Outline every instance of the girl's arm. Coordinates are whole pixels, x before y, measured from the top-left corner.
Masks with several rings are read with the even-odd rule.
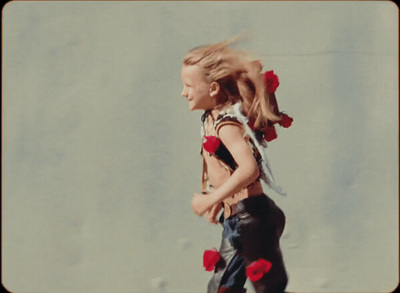
[[[222,205],[220,204],[215,204],[211,209],[207,210],[205,214],[205,218],[211,223],[214,224],[218,224],[219,222],[217,218],[219,212],[222,208]]]
[[[201,215],[215,205],[221,203],[226,198],[240,191],[256,180],[259,175],[259,170],[251,150],[247,143],[243,137],[243,130],[238,126],[232,124],[228,124],[221,127],[219,131],[219,137],[233,157],[238,166],[236,170],[232,174],[227,181],[218,188],[206,195],[202,194],[195,194],[195,195],[192,201],[192,207],[196,214]]]

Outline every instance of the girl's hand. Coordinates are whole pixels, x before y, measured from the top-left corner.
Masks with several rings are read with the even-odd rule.
[[[193,198],[192,201],[192,208],[195,213],[199,216],[203,215],[204,213],[212,207],[212,203],[208,194],[203,194],[195,193]]]
[[[219,212],[222,208],[222,205],[220,204],[216,204],[210,209],[206,212],[205,216],[208,221],[213,224],[218,224],[219,222],[216,218]]]

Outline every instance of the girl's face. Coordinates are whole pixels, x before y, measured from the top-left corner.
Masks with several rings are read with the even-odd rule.
[[[203,72],[199,66],[195,65],[183,65],[182,70],[182,76],[181,74],[183,85],[182,96],[188,99],[189,105],[189,110],[209,110],[213,109],[216,105],[216,100],[214,97],[212,85],[207,81],[205,76]]]

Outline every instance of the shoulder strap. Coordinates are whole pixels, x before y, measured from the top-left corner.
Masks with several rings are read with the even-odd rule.
[[[251,129],[248,124],[248,119],[241,111],[241,104],[237,102],[231,109],[234,117],[240,121],[244,128],[246,133],[250,138],[259,152],[262,158],[263,162],[262,166],[263,172],[262,180],[272,189],[276,192],[282,195],[286,195],[286,192],[279,186],[275,182],[272,172],[272,170],[265,151],[265,146],[260,143],[255,136],[254,132]]]
[[[221,112],[216,121],[214,125],[215,130],[217,135],[218,135],[220,128],[225,125],[232,125],[239,126],[242,130],[246,130],[245,129],[242,123],[232,110],[233,109],[229,109],[226,111]]]

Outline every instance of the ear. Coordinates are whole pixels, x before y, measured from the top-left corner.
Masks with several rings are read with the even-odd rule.
[[[219,94],[220,90],[220,86],[219,83],[218,83],[214,81],[210,85],[210,95],[211,97],[215,97]]]

